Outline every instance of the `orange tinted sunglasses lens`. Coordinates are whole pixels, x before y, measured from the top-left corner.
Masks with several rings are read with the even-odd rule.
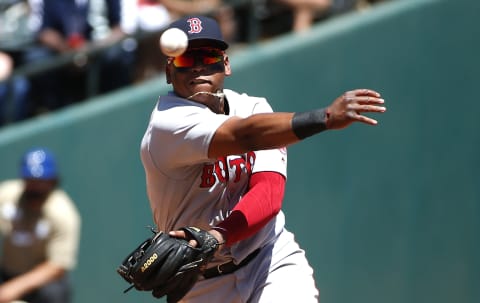
[[[194,66],[195,58],[190,56],[186,56],[182,55],[183,56],[174,57],[172,61],[175,67],[184,67],[182,68],[188,67],[192,67]]]
[[[195,49],[185,53],[180,56],[173,58],[172,62],[175,67],[180,68],[190,68],[195,66],[196,62],[200,62],[203,65],[209,65],[218,63],[223,61],[223,52],[217,50],[211,49]]]
[[[217,63],[222,61],[223,59],[223,55],[216,55],[214,56],[205,56],[203,59],[203,64],[208,65]]]

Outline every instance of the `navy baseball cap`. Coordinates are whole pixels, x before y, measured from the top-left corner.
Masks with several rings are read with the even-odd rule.
[[[22,178],[34,179],[40,179],[47,180],[56,179],[58,175],[56,162],[53,154],[48,150],[44,148],[32,148],[26,152],[23,156],[21,160],[20,170],[20,174]]]
[[[177,20],[170,24],[168,28],[179,28],[187,34],[189,42],[189,47],[213,47],[218,48],[222,50],[226,50],[228,48],[228,44],[224,40],[222,35],[221,30],[217,21],[209,17],[201,16],[186,16]]]

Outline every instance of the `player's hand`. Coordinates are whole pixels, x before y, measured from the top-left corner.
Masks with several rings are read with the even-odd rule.
[[[354,122],[362,122],[371,125],[375,125],[378,123],[376,120],[363,115],[362,113],[371,112],[382,113],[386,111],[386,107],[383,106],[384,101],[378,92],[368,89],[356,89],[345,93],[334,101],[327,109],[328,116],[326,124],[328,129],[340,129],[346,127]]]
[[[176,231],[171,231],[170,230],[169,235],[173,237],[178,238],[186,239],[186,233],[182,230],[174,230]],[[194,247],[198,244],[196,240],[192,239],[191,239],[188,241],[190,246]]]
[[[213,229],[208,231],[211,235],[215,237],[219,243],[224,243],[225,241],[222,234],[216,230]],[[171,231],[170,230],[169,235],[176,238],[181,238],[186,239],[186,233],[182,230],[176,230],[175,231]],[[191,238],[188,242],[192,247],[196,247],[198,243],[197,242],[196,240],[192,239]],[[220,244],[219,248],[221,246]]]

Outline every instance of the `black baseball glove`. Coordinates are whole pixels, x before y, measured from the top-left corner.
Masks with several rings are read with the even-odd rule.
[[[179,301],[191,289],[206,266],[206,265],[212,258],[219,245],[218,241],[209,232],[193,227],[185,227],[180,229],[184,231],[186,235],[186,239],[172,237],[166,233],[162,232],[158,232],[150,238],[146,240],[131,253],[127,257],[118,268],[117,271],[128,283],[133,284],[125,292],[134,287],[138,290],[145,291],[152,291],[152,295],[157,298],[167,296],[167,303],[173,303]],[[187,242],[191,239],[197,240],[197,244],[194,248]]]

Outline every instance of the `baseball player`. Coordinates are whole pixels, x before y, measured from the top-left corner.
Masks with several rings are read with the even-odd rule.
[[[314,282],[313,271],[292,233],[285,229],[285,217],[281,208],[287,174],[287,155],[285,147],[328,129],[340,129],[356,121],[374,125],[378,122],[363,115],[363,112],[385,112],[380,93],[366,89],[349,91],[338,98],[328,107],[301,113],[274,113],[265,98],[253,97],[224,88],[224,79],[232,73],[229,58],[225,51],[228,47],[221,34],[218,24],[212,19],[202,16],[186,16],[169,25],[183,30],[189,38],[189,47],[183,55],[167,58],[166,77],[173,90],[167,95],[161,96],[155,106],[141,144],[141,157],[146,175],[147,192],[154,220],[159,230],[168,231],[174,237],[185,237],[185,233],[179,229],[183,226],[194,226],[207,230],[222,244],[203,275],[181,302],[318,302],[319,294]]]
[[[66,303],[71,301],[71,287],[68,273],[76,264],[81,222],[79,213],[73,201],[59,186],[59,176],[56,162],[52,153],[44,148],[33,148],[25,153],[21,160],[20,171],[20,179],[6,180],[0,184],[0,233],[2,245],[0,261],[0,303],[8,303],[21,300],[31,303]]]

